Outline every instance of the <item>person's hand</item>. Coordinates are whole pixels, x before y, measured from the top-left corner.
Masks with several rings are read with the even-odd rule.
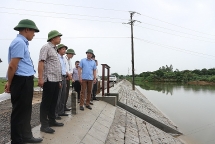
[[[44,82],[43,78],[39,78],[41,79],[38,79],[38,86],[42,88],[44,84]]]
[[[66,80],[70,80],[70,79],[69,75],[66,79]]]
[[[73,80],[72,78],[72,82],[75,82],[74,78]]]
[[[59,82],[59,88],[63,87],[62,86],[61,82]]]
[[[6,93],[10,93],[10,83],[7,82],[5,85],[5,91]]]
[[[93,81],[93,84],[96,84],[97,80],[95,78]]]
[[[79,82],[82,83],[82,78],[79,78]]]

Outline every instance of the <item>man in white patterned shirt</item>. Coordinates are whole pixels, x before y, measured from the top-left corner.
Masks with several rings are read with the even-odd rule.
[[[61,38],[62,34],[55,30],[49,32],[47,41],[48,43],[43,46],[40,51],[39,61],[38,68],[38,75],[39,73],[38,80],[38,85],[43,88],[42,101],[40,107],[40,118],[41,126],[40,130],[43,132],[48,133],[53,133],[56,131],[53,129],[49,127],[53,126],[62,126],[65,124],[56,122],[55,118],[55,110],[58,98],[59,89],[61,86],[60,82],[62,81],[62,75],[61,66],[56,49],[56,45],[57,45],[61,42]]]
[[[72,56],[76,55],[74,50],[72,49],[68,49],[66,52],[66,54],[64,58],[65,58],[66,63],[68,71],[68,75],[69,74],[67,78],[66,85],[67,85],[66,90],[66,98],[65,103],[64,107],[65,105],[64,110],[66,111],[70,111],[71,109],[66,107],[67,102],[69,94],[70,84],[70,80],[72,80],[72,75],[73,71],[71,62],[70,60],[74,57]]]

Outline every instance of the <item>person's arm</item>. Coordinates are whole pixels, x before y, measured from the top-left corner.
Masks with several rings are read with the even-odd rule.
[[[48,54],[48,47],[45,47],[45,46],[41,48],[39,57],[38,70],[38,86],[43,87],[44,81],[43,77],[44,67],[44,62],[46,61]]]
[[[5,86],[5,92],[10,92],[10,89],[11,83],[16,71],[17,71],[18,65],[20,60],[24,58],[24,56],[26,44],[22,42],[18,41],[12,44],[11,45],[9,49],[10,49],[9,51],[11,58],[10,62],[8,67],[7,76],[8,81]]]
[[[39,60],[38,67],[38,86],[43,87],[44,82],[43,77],[44,66],[44,62],[42,59],[40,62]]]
[[[80,83],[82,83],[82,77],[81,76],[82,72],[82,68],[80,67],[78,67],[78,74]]]
[[[94,84],[95,84],[97,80],[96,79],[96,70],[97,69],[93,70],[94,80],[93,79]]]
[[[8,81],[5,86],[5,92],[10,93],[10,86],[13,78],[18,66],[18,64],[21,58],[12,58],[9,64],[8,71],[7,70]]]
[[[93,73],[94,79],[93,80],[94,84],[95,84],[97,80],[96,79],[96,72],[97,66],[96,68],[96,63],[94,61]]]

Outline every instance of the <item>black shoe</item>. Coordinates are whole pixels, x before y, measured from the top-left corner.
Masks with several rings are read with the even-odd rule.
[[[63,119],[59,116],[58,116],[54,119],[59,120]]]
[[[53,129],[49,127],[44,127],[46,128],[42,127],[41,126],[40,131],[47,133],[54,133],[56,131],[54,130]]]
[[[100,100],[96,98],[95,98],[92,99],[98,101]]]
[[[26,143],[39,143],[43,141],[44,140],[40,138],[36,138],[32,137],[27,139],[23,138],[23,142]]]
[[[53,123],[49,123],[50,128],[51,127],[53,126],[60,127],[65,125],[62,123],[55,122]]]
[[[72,109],[70,108],[65,108],[64,111],[70,111]]]
[[[57,114],[60,116],[68,116],[68,114],[64,113],[62,114]]]
[[[80,110],[84,111],[84,107],[82,106],[80,106]]]
[[[90,105],[93,105],[93,103],[94,102],[90,101]]]
[[[92,107],[89,105],[85,107],[89,109],[92,110]]]

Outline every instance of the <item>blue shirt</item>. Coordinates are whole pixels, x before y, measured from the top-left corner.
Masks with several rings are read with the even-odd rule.
[[[22,35],[18,34],[16,38],[14,39],[10,45],[8,55],[8,63],[10,63],[11,59],[14,58],[20,58],[20,60],[18,64],[17,71],[16,69],[15,75],[26,76],[31,76],[35,74],[35,72],[32,60],[31,61],[30,53],[28,47],[29,44],[27,39]]]
[[[64,59],[64,57],[59,54],[58,55],[61,65],[62,73],[62,75],[66,75],[66,63]]]
[[[93,80],[94,76],[93,75],[93,71],[96,70],[96,64],[94,60],[90,59],[90,60],[86,58],[82,59],[80,62],[79,67],[82,68],[82,79],[89,80]]]

